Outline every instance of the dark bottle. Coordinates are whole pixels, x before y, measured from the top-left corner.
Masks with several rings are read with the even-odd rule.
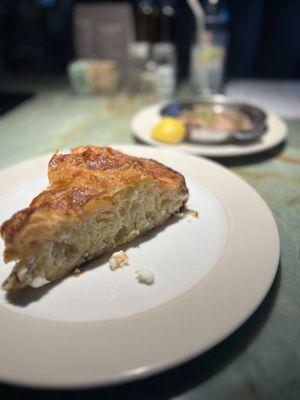
[[[136,0],[135,5],[136,26],[137,34],[137,41],[144,41],[154,43],[160,41],[160,11],[157,2],[153,0]]]
[[[176,37],[176,0],[160,0],[159,2],[161,13],[161,41],[164,42],[174,42]]]

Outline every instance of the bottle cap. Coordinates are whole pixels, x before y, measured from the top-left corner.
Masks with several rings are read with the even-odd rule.
[[[150,49],[150,43],[146,42],[134,42],[130,44],[128,50],[129,57],[133,58],[146,59],[149,57]]]
[[[161,42],[163,43],[158,43],[153,45],[153,56],[154,60],[158,61],[163,61],[174,62],[175,60],[175,48],[173,44],[171,43],[165,42]]]

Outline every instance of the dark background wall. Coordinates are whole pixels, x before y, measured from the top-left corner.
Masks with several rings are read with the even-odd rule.
[[[223,6],[227,8],[230,16],[228,27],[230,37],[226,73],[227,78],[237,77],[242,78],[254,77],[284,79],[300,78],[300,0],[223,0]],[[0,0],[0,71],[18,73],[32,71],[42,73],[60,73],[64,71],[66,65],[73,57],[72,34],[72,8],[76,3],[93,2],[91,1],[59,0]],[[172,34],[172,39],[176,45],[178,51],[181,76],[185,76],[188,70],[189,50],[190,44],[193,39],[194,24],[192,15],[184,0],[176,0],[176,29]],[[130,1],[134,5],[136,1]],[[103,1],[93,1],[100,3]]]
[[[228,3],[231,13],[230,29],[231,37],[228,65],[228,75],[235,77],[250,77],[285,78],[300,78],[300,0],[229,0]]]

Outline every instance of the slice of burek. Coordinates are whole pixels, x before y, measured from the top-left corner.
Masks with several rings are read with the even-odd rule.
[[[28,286],[37,287],[61,278],[83,263],[99,256],[106,251],[128,242],[143,233],[162,224],[173,214],[183,207],[188,197],[188,191],[183,176],[156,161],[127,155],[108,147],[85,146],[73,149],[70,154],[54,154],[49,163],[48,170],[49,186],[32,201],[29,207],[18,212],[1,225],[1,235],[5,242],[4,262],[16,261],[13,271],[3,285],[6,290],[22,288]]]

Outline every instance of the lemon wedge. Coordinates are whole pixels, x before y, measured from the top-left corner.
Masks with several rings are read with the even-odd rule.
[[[151,135],[153,139],[170,144],[175,144],[183,141],[186,136],[187,131],[185,126],[183,122],[178,119],[170,117],[164,117],[160,121],[154,128]]]

